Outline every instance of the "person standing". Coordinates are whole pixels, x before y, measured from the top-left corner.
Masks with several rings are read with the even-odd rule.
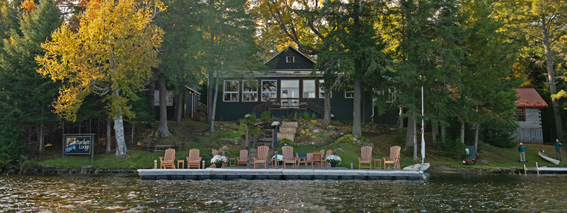
[[[520,162],[526,162],[525,159],[525,145],[524,147],[522,142],[520,142],[518,148],[518,149],[520,156]]]
[[[557,158],[561,161],[562,160],[562,156],[561,152],[562,144],[559,140],[560,139],[556,139],[555,146]]]

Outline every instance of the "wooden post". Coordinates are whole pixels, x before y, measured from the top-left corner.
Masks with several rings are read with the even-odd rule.
[[[249,144],[249,139],[248,134],[249,136],[248,128],[248,124],[246,124],[246,137],[245,135],[246,146],[248,149],[250,142]]]

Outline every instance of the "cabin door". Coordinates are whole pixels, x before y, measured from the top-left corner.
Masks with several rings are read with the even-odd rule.
[[[281,80],[281,107],[284,108],[297,108],[299,105],[299,80]]]

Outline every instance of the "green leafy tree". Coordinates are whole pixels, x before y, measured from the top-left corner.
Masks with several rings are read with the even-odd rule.
[[[162,40],[162,30],[152,23],[156,12],[164,10],[163,5],[160,1],[147,1],[139,2],[131,0],[114,1],[90,1],[88,6],[80,21],[80,26],[76,32],[71,31],[67,23],[52,34],[53,40],[41,46],[45,49],[46,55],[35,58],[41,66],[37,71],[43,75],[49,77],[55,81],[63,81],[64,85],[59,91],[60,95],[54,105],[56,113],[72,121],[76,120],[76,114],[86,96],[93,93],[103,96],[110,115],[114,120],[114,127],[117,142],[116,157],[123,158],[127,156],[127,148],[124,140],[123,117],[135,117],[127,100],[138,100],[137,92],[143,88],[151,76],[151,68],[158,66],[157,51]]]

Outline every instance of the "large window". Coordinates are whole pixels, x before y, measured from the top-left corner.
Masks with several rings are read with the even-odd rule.
[[[346,89],[345,89],[344,93],[344,97],[348,99],[349,98],[354,98],[354,90],[348,88]]]
[[[515,113],[517,117],[517,121],[526,121],[526,119],[525,108],[517,108],[515,112]]]
[[[270,100],[268,99],[273,99],[277,98],[277,80],[262,80],[262,88],[261,101],[263,101],[264,102]]]
[[[303,80],[303,98],[315,98],[316,93],[315,88],[316,90],[315,84],[315,80]]]
[[[238,102],[239,100],[239,81],[235,80],[225,80],[224,82],[223,101],[228,102]]]
[[[319,94],[318,92],[319,98],[324,98],[325,94],[324,84],[324,80],[320,79],[318,82],[319,86],[318,84]],[[332,98],[332,93],[330,93],[330,94]]]
[[[245,80],[247,81],[243,81],[242,97],[242,101],[245,102],[257,102],[258,100],[258,81],[254,80]]]

